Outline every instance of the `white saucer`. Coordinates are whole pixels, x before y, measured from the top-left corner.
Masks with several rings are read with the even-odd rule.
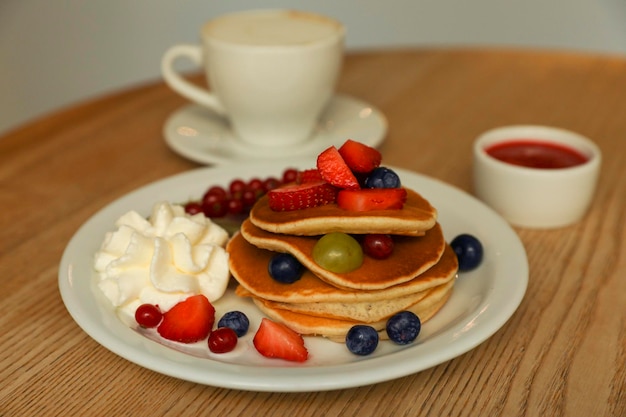
[[[340,146],[349,138],[375,147],[381,143],[387,131],[387,120],[378,109],[362,101],[343,95],[336,95],[331,101],[322,116],[312,138],[306,142],[293,146],[269,149],[246,144],[236,137],[230,128],[227,121],[206,108],[194,104],[188,105],[175,112],[169,117],[164,126],[165,141],[171,149],[180,155],[196,162],[207,164],[225,164],[266,159],[279,159],[289,157],[315,156],[331,145]]]

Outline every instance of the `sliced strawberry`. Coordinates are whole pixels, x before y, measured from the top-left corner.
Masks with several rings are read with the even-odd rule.
[[[368,173],[380,165],[382,159],[382,155],[377,149],[356,141],[348,139],[338,150],[345,162],[352,171],[356,173]]]
[[[267,195],[270,208],[275,211],[289,211],[298,210],[320,206],[335,202],[337,193],[337,189],[331,185],[322,181],[314,182],[300,184],[291,184],[271,190]]]
[[[317,167],[322,178],[327,182],[337,187],[344,189],[359,189],[360,187],[359,182],[346,163],[335,146],[331,146],[321,153],[317,159]]]
[[[297,183],[301,184],[306,183],[323,181],[323,180],[319,171],[317,168],[312,168],[304,170],[298,172]]]
[[[302,336],[282,323],[278,323],[265,318],[263,318],[259,327],[253,339],[253,343],[258,352],[262,355],[269,358],[278,358],[291,361],[302,362],[306,361],[308,357],[308,351],[305,346],[304,340]]]
[[[209,334],[213,326],[215,318],[215,309],[205,295],[199,295],[191,296],[175,305],[163,315],[163,319],[157,329],[158,332],[163,338],[184,343],[192,343],[206,338]]]
[[[337,203],[340,208],[352,211],[366,211],[392,209],[401,209],[406,201],[407,193],[404,188],[376,188],[374,189],[348,190],[340,190],[337,196]]]

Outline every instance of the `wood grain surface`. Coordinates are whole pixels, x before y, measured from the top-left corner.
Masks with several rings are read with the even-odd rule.
[[[433,368],[399,379],[361,388],[309,393],[258,393],[215,388],[171,378],[137,366],[100,346],[77,326],[64,307],[57,287],[58,265],[65,246],[80,225],[104,205],[142,185],[198,166],[170,152],[161,135],[164,120],[186,102],[158,81],[82,103],[30,123],[0,138],[0,279],[2,291],[0,325],[0,416],[174,416],[217,415],[240,416],[500,416],[626,416],[626,58],[546,51],[471,49],[358,51],[347,56],[338,90],[376,105],[389,119],[389,132],[380,148],[387,163],[443,180],[471,193],[471,145],[479,133],[502,124],[543,124],[571,129],[594,139],[605,156],[595,201],[584,220],[570,227],[547,231],[516,229],[527,250],[531,277],[525,298],[514,316],[492,337],[468,353]]]

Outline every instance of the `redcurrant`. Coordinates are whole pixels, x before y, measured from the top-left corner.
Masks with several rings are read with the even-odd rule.
[[[282,181],[285,184],[289,183],[294,182],[297,180],[298,175],[298,171],[294,168],[288,168],[283,172],[283,176]]]
[[[158,306],[151,304],[142,304],[136,309],[135,314],[135,319],[137,323],[141,326],[145,328],[152,328],[158,326],[162,319],[163,315]]]
[[[224,353],[232,351],[236,347],[238,339],[236,334],[234,330],[228,327],[221,327],[212,331],[209,336],[208,341],[208,346],[211,352],[216,353]]]
[[[392,253],[394,248],[394,243],[392,238],[390,235],[382,234],[369,234],[364,236],[362,243],[363,250],[365,254],[375,259],[385,259],[389,257]]]
[[[195,202],[188,202],[185,206],[185,212],[188,214],[192,215],[203,212],[201,203]]]

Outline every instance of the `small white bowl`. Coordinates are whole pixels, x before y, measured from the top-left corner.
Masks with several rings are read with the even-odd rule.
[[[601,162],[601,151],[591,140],[579,134],[567,130],[544,126],[520,125],[497,128],[486,132],[477,138],[474,144],[473,178],[475,195],[499,213],[512,225],[530,228],[555,228],[570,225],[580,220],[585,214],[591,204],[600,170]],[[499,160],[487,153],[487,149],[499,143],[515,141],[528,142],[542,142],[570,148],[585,156],[587,160],[581,164],[566,168],[533,168],[516,165]]]

